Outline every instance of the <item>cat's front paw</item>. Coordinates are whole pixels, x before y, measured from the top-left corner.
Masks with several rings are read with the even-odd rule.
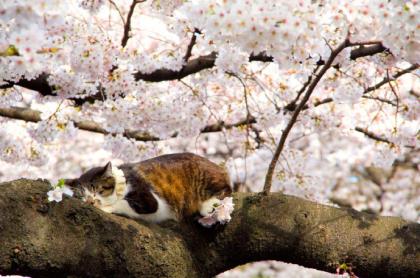
[[[215,209],[217,221],[222,224],[225,224],[231,220],[231,215],[234,209],[233,197],[225,197],[221,202],[219,206]]]
[[[113,210],[113,206],[104,206],[100,207],[101,210],[108,213],[113,213],[114,209]]]
[[[201,206],[200,213],[203,217],[206,217],[212,215],[215,211],[218,206],[222,203],[222,201],[215,197],[213,197],[203,202]]]
[[[222,200],[216,200],[220,201],[216,204],[218,205],[213,206],[212,210],[213,211],[199,219],[198,221],[202,226],[206,227],[210,227],[217,223],[224,224],[225,224],[231,220],[231,212],[232,214],[234,208],[233,199],[232,197],[227,197]]]

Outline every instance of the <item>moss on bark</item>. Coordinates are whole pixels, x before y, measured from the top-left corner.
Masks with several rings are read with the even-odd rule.
[[[35,277],[99,277],[103,276],[122,277],[209,277],[238,265],[253,261],[271,259],[294,263],[332,272],[339,263],[352,264],[354,272],[362,277],[420,277],[420,225],[394,217],[382,217],[352,210],[335,208],[280,194],[265,196],[254,194],[235,194],[235,209],[232,220],[228,225],[207,229],[196,224],[171,222],[157,225],[105,213],[75,199],[67,198],[59,203],[49,203],[46,199],[46,192],[50,189],[47,181],[22,180],[0,184],[0,274],[20,274]]]

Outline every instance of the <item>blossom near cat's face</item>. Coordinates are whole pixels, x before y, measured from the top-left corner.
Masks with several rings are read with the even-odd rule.
[[[80,197],[83,201],[87,202],[99,208],[100,208],[114,204],[117,200],[115,189],[116,180],[112,174],[112,167],[110,162],[104,167],[99,167],[93,168],[88,171],[80,176],[79,178],[70,180],[66,180],[66,184],[70,186],[75,190],[76,196]]]

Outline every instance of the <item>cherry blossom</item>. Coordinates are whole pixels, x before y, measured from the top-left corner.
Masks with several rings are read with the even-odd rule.
[[[63,195],[73,196],[73,192],[69,187],[63,186],[61,187],[57,187],[54,189],[47,192],[49,202],[55,201],[56,202],[61,202],[63,197]]]
[[[214,210],[212,213],[199,219],[198,222],[205,227],[210,227],[218,222],[221,224],[225,224],[229,222],[231,219],[231,213],[233,212],[234,208],[233,198],[231,197],[227,197],[222,200],[221,200],[220,204],[215,205]]]

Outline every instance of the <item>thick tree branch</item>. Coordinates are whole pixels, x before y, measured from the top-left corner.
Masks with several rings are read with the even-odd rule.
[[[39,111],[27,108],[12,107],[8,108],[0,108],[0,117],[5,117],[13,119],[22,120],[28,122],[38,122],[42,121],[41,116],[41,112]],[[200,132],[205,133],[219,132],[225,129],[231,129],[235,127],[243,126],[252,123],[256,123],[255,118],[251,118],[239,121],[235,123],[228,124],[221,122],[203,127]],[[160,137],[154,136],[147,132],[143,131],[130,130],[126,129],[123,134],[126,138],[133,139],[140,141],[158,141],[162,140]],[[110,133],[99,124],[95,122],[91,121],[81,121],[79,122],[74,122],[74,125],[78,128],[82,130],[98,133],[106,135]],[[172,137],[177,137],[176,131]]]
[[[11,274],[27,275],[33,277],[148,277],[211,277],[223,271],[248,262],[271,259],[284,261],[331,272],[341,263],[351,264],[355,273],[360,277],[420,277],[420,225],[394,217],[385,217],[322,205],[298,198],[277,193],[266,196],[251,194],[234,194],[235,209],[230,223],[209,230],[196,224],[167,222],[160,226],[105,213],[76,199],[67,198],[59,203],[48,203],[45,196],[50,187],[46,181],[22,180],[0,184],[0,239],[0,273],[4,275]]]
[[[21,120],[29,122],[38,122],[42,121],[41,116],[41,112],[39,111],[26,108],[10,107],[12,108],[0,108],[0,116],[15,119]],[[111,133],[106,130],[99,124],[95,122],[91,121],[82,121],[73,123],[78,128],[82,130],[98,133],[106,135]],[[160,140],[159,138],[151,135],[146,132],[134,131],[130,130],[126,130],[123,135],[128,138],[133,139],[140,141],[156,141]]]
[[[362,57],[371,56],[388,50],[388,49],[384,47],[381,43],[378,43],[368,46],[361,45],[360,47],[352,50],[350,54],[350,58],[351,60],[355,60]]]
[[[179,70],[159,69],[149,73],[135,72],[134,76],[137,81],[142,80],[152,82],[157,82],[181,79],[189,75],[214,67],[217,56],[217,52],[213,52],[196,58],[191,60]],[[0,88],[7,88],[16,85],[39,92],[42,96],[55,95],[51,87],[47,82],[48,74],[43,74],[34,80],[25,80],[23,79],[17,82],[9,82],[9,84],[5,86],[0,86]],[[366,56],[374,55],[383,51],[381,47],[376,46],[375,50],[373,50],[375,45],[363,48],[371,50],[368,51],[364,50],[362,51],[358,48],[351,51],[351,58],[355,59]],[[256,54],[251,54],[249,58],[250,62],[254,61],[267,62],[273,62],[273,58],[267,55],[263,52]],[[77,100],[78,104],[81,104],[86,101],[91,101],[100,100],[100,97],[90,97],[85,100]],[[126,42],[128,39],[128,34],[126,38],[125,31],[122,43]],[[125,26],[130,27],[127,21]]]
[[[156,82],[172,80],[181,79],[187,76],[198,72],[207,69],[212,68],[215,64],[215,60],[217,56],[216,52],[209,53],[210,54],[198,57],[199,58],[192,59],[178,71],[174,70],[164,69],[160,69],[153,72],[147,74],[139,72],[135,73],[134,76],[136,80],[141,80],[153,82]]]
[[[9,82],[7,83],[9,84],[0,86],[0,89],[4,89],[12,87],[15,85],[38,92],[39,93],[44,96],[49,96],[47,95],[55,96],[56,94],[54,93],[52,88],[47,81],[48,77],[48,74],[42,74],[37,77],[37,78],[29,80],[23,79],[22,79],[16,82]]]

